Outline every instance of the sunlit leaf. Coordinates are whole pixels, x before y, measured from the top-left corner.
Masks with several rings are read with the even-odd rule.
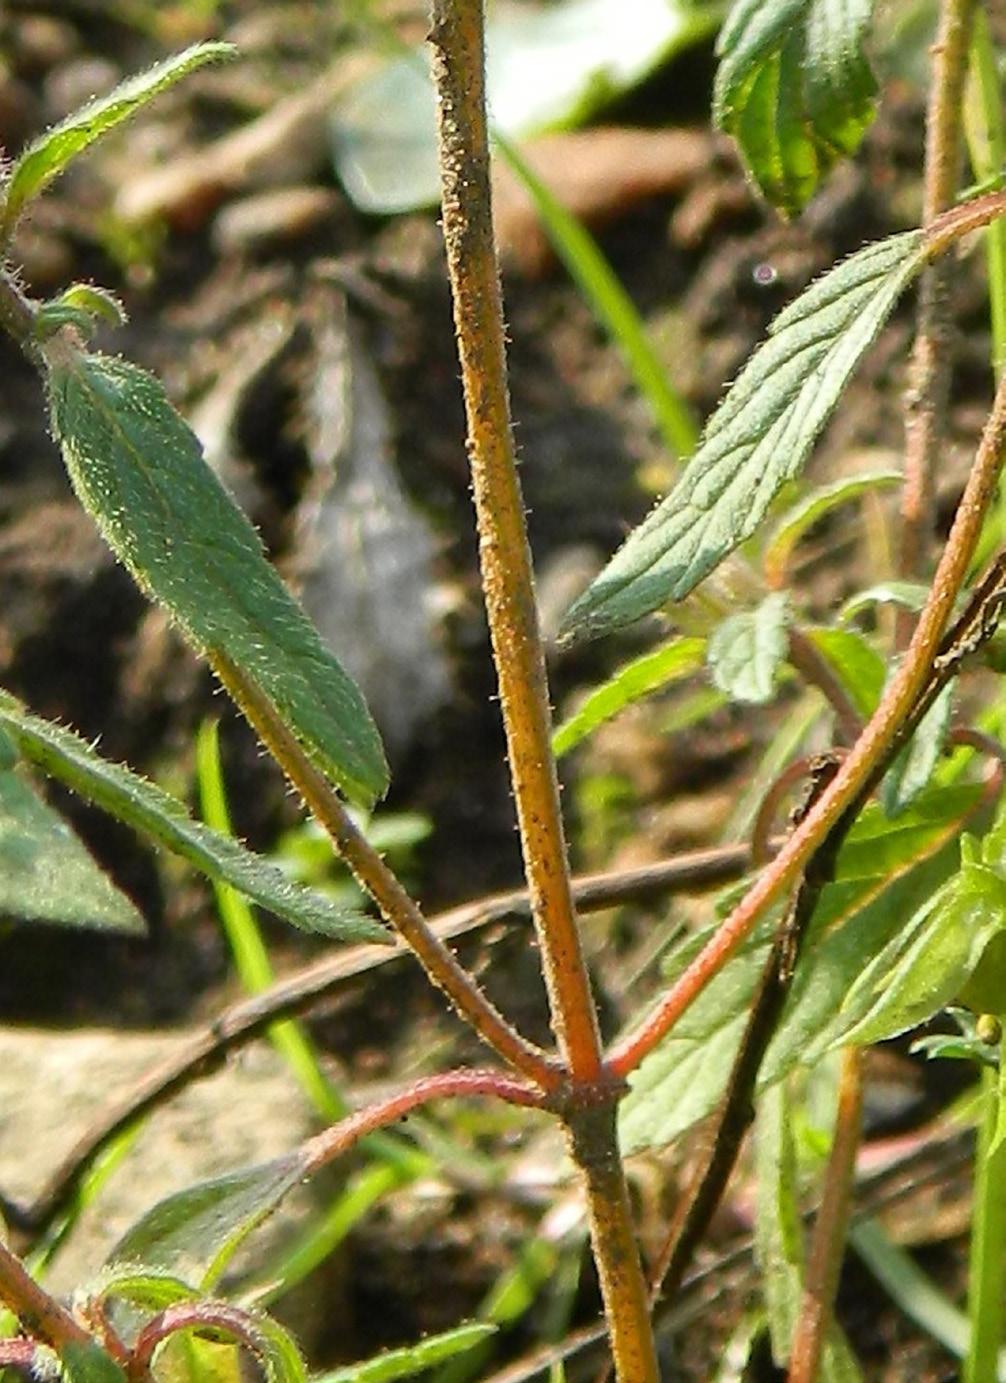
[[[803,1233],[798,1204],[792,1116],[786,1087],[780,1084],[769,1090],[759,1102],[754,1130],[754,1142],[757,1191],[754,1245],[768,1321],[774,1362],[781,1367],[788,1363],[790,1347],[802,1299],[804,1258]]]
[[[853,631],[829,628],[808,628],[805,633],[836,674],[859,715],[865,719],[872,715],[877,705],[886,680],[887,668],[885,661],[870,645],[863,636]]]
[[[641,617],[667,601],[683,599],[723,558],[754,532],[782,485],[800,472],[819,433],[831,415],[849,377],[885,321],[900,294],[925,260],[923,232],[909,231],[867,246],[820,278],[774,320],[767,340],[758,348],[707,425],[700,445],[674,489],[633,533],[605,569],[567,613],[563,631],[567,638],[599,635]]]
[[[556,730],[553,737],[553,751],[560,757],[629,705],[666,685],[684,678],[701,669],[707,641],[699,637],[680,637],[651,653],[640,656],[617,670],[615,674],[588,695],[575,713],[564,721]]]
[[[901,484],[904,478],[900,471],[886,470],[860,473],[820,487],[810,492],[780,520],[767,543],[762,556],[762,563],[769,585],[781,586],[792,551],[804,535],[823,518],[835,509],[873,491],[893,488]]]
[[[281,870],[234,841],[192,819],[176,799],[122,765],[106,761],[75,734],[26,712],[11,695],[0,692],[0,726],[25,758],[80,795],[183,858],[212,879],[226,882],[276,915],[304,929],[348,941],[388,940],[388,933],[375,920],[339,906],[319,892],[292,883]]]
[[[101,870],[66,821],[49,806],[11,769],[0,770],[0,914],[66,925],[137,934],[145,933],[145,922],[134,905]]]
[[[388,1351],[368,1360],[313,1377],[310,1383],[393,1383],[397,1380],[410,1377],[436,1366],[484,1341],[496,1331],[496,1325],[482,1322],[471,1322],[430,1337],[413,1346]]]
[[[897,757],[886,776],[883,787],[883,803],[889,816],[896,816],[928,783],[942,754],[952,714],[955,683],[951,682],[939,695],[919,724],[909,743]]]
[[[199,441],[170,404],[158,379],[123,360],[75,351],[61,341],[49,347],[47,360],[52,423],[78,497],[141,587],[165,605],[191,643],[203,654],[225,658],[253,682],[320,768],[353,798],[367,805],[384,792],[388,779],[379,737],[358,689],[333,657],[265,557],[259,537],[206,464]]]
[[[889,581],[872,586],[850,598],[841,608],[838,617],[840,623],[845,623],[864,610],[875,604],[894,604],[914,612],[920,611],[929,593],[929,587],[920,583],[901,581]]]
[[[15,161],[7,178],[0,217],[0,240],[5,239],[26,203],[35,197],[93,142],[131,116],[154,97],[196,69],[208,63],[235,56],[237,50],[228,43],[208,42],[195,45],[119,85],[108,95],[86,105],[40,136]]]
[[[59,1355],[66,1383],[125,1383],[126,1376],[121,1367],[96,1343],[82,1343],[71,1341],[62,1345]]]
[[[197,1300],[200,1294],[197,1289],[170,1273],[138,1270],[125,1265],[104,1271],[95,1285],[87,1294],[90,1299],[119,1299],[134,1306],[157,1312],[180,1302]]]
[[[714,119],[736,139],[747,169],[768,200],[784,212],[797,213],[815,192],[823,174],[839,159],[854,152],[873,117],[876,86],[863,48],[874,0],[736,0],[720,33],[717,51],[721,55],[714,91]]]
[[[788,644],[787,629],[790,613],[788,596],[784,593],[771,593],[756,609],[731,616],[721,622],[709,638],[707,660],[715,686],[736,701],[757,704],[769,701],[774,694],[779,670],[785,658]]]
[[[305,1157],[298,1149],[274,1160],[191,1186],[160,1201],[124,1234],[108,1259],[109,1266],[123,1265],[131,1271],[158,1269],[198,1286],[205,1292],[215,1283],[240,1244],[306,1176]]]

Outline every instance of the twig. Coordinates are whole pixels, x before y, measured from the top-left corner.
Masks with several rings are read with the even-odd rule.
[[[925,558],[925,545],[931,529],[933,471],[945,433],[952,361],[949,346],[949,299],[954,270],[953,259],[945,258],[927,267],[921,278],[916,333],[906,404],[905,483],[902,494],[902,541],[900,567],[903,576],[916,577]],[[971,23],[975,0],[941,0],[938,31],[935,45],[926,124],[923,225],[930,226],[953,202],[960,179],[963,103]],[[910,627],[903,618],[898,622],[905,642]]]
[[[1006,383],[1001,381],[941,560],[906,654],[883,694],[880,705],[847,756],[828,790],[710,941],[639,1028],[616,1046],[608,1063],[619,1075],[627,1075],[667,1032],[748,935],[763,911],[795,882],[822,841],[863,789],[887,754],[927,684],[945,626],[967,574],[986,512],[994,495],[1006,436]]]
[[[792,1345],[788,1383],[813,1383],[817,1376],[834,1302],[845,1246],[845,1236],[853,1190],[856,1156],[860,1141],[863,1090],[862,1049],[848,1046],[842,1054],[834,1137],[825,1176],[823,1199],[815,1221],[800,1312]]]
[[[313,815],[330,836],[336,850],[366,891],[373,897],[384,916],[421,963],[431,982],[443,990],[462,1017],[503,1060],[545,1089],[556,1089],[562,1077],[555,1060],[521,1035],[495,1008],[469,973],[436,934],[404,887],[356,826],[334,788],[307,757],[300,744],[256,686],[236,666],[213,651],[209,657],[216,673]]]

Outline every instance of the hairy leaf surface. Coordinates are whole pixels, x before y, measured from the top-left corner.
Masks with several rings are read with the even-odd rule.
[[[562,632],[567,638],[596,636],[636,620],[669,600],[681,600],[728,554],[752,534],[783,484],[799,473],[852,372],[883,325],[900,293],[924,263],[923,232],[911,230],[868,246],[821,277],[773,321],[768,338],[753,355],[706,426],[700,446],[672,491],[631,535],[597,579],[568,611]]]
[[[206,464],[197,438],[171,406],[158,379],[125,361],[75,351],[62,342],[48,357],[51,416],[75,490],[116,553],[142,588],[165,605],[191,643],[204,655],[224,657],[256,685],[319,768],[354,799],[369,806],[387,787],[387,772],[379,737],[359,690],[330,653],[265,556],[257,534]]]
[[[119,85],[108,95],[89,103],[40,136],[16,160],[7,179],[0,218],[0,239],[7,235],[26,203],[40,193],[79,155],[100,137],[131,116],[154,97],[196,69],[208,63],[235,56],[237,50],[228,43],[208,42],[195,45]]]
[[[708,661],[714,685],[734,700],[752,704],[761,704],[770,700],[774,694],[778,674],[788,649],[787,628],[790,613],[788,595],[778,592],[769,595],[756,609],[731,616],[721,622],[710,637],[708,647]]]
[[[721,31],[717,48],[720,58],[714,93],[714,120],[736,139],[747,170],[769,201],[785,213],[797,213],[814,194],[824,173],[839,159],[854,152],[873,117],[876,85],[863,48],[874,0],[737,0]]]
[[[73,733],[28,713],[10,695],[0,692],[0,726],[25,758],[84,798],[136,829],[142,831],[210,877],[229,884],[276,915],[304,929],[347,941],[388,941],[388,932],[375,920],[335,904],[323,894],[291,882],[282,871],[233,840],[192,819],[179,801],[126,767],[105,760]]]

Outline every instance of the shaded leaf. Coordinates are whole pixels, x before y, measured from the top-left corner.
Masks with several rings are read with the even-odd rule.
[[[496,1325],[485,1322],[470,1322],[430,1337],[413,1346],[388,1351],[368,1360],[313,1377],[310,1383],[392,1383],[396,1380],[410,1377],[436,1366],[484,1341],[496,1331]]]
[[[140,586],[164,604],[198,652],[224,657],[255,684],[319,768],[355,799],[369,806],[387,787],[387,773],[379,738],[359,691],[328,650],[265,556],[257,534],[206,464],[197,438],[171,406],[158,379],[127,362],[50,345],[47,358],[52,420],[76,493]]]
[[[943,750],[951,720],[955,680],[944,688],[919,724],[910,741],[899,754],[885,777],[883,788],[883,804],[889,816],[896,816],[927,784],[932,776]]]
[[[884,660],[861,635],[853,631],[827,628],[808,628],[805,633],[836,674],[858,713],[865,721],[872,715],[878,703],[886,681],[887,667]]]
[[[707,659],[715,686],[736,701],[757,704],[769,701],[774,694],[777,676],[786,654],[788,644],[787,633],[790,612],[788,595],[778,592],[769,595],[756,609],[731,616],[721,622],[709,638]]]
[[[629,705],[666,685],[687,677],[702,666],[707,640],[699,637],[680,637],[672,640],[661,648],[636,658],[616,671],[614,675],[591,692],[573,715],[567,718],[554,732],[552,744],[554,753],[560,757]]]
[[[784,212],[797,213],[813,195],[824,173],[841,157],[854,152],[873,117],[876,86],[863,48],[874,0],[737,0],[721,30],[717,47],[720,58],[714,93],[714,121],[736,139],[748,171],[768,200]]]
[[[769,585],[780,586],[785,576],[785,570],[794,548],[806,532],[834,509],[875,490],[895,488],[905,479],[900,471],[886,470],[873,472],[863,472],[817,488],[805,496],[780,520],[768,541],[762,556],[762,564]]]
[[[61,1348],[59,1354],[66,1383],[125,1383],[126,1375],[114,1359],[95,1343],[66,1342]]]
[[[803,1233],[797,1196],[792,1114],[785,1085],[776,1085],[759,1101],[754,1131],[754,1142],[757,1189],[754,1244],[771,1339],[773,1360],[780,1367],[788,1363],[791,1343],[802,1299],[804,1258]]]
[[[233,840],[192,819],[179,801],[124,766],[105,761],[77,735],[26,712],[13,697],[0,691],[0,726],[24,757],[80,795],[183,858],[212,879],[228,883],[276,915],[304,929],[347,941],[388,940],[388,932],[375,920],[339,906],[319,892],[292,883],[281,870]]]
[[[143,918],[132,903],[100,869],[68,823],[39,797],[13,770],[0,770],[0,914],[66,925],[142,935],[146,929]]]
[[[850,598],[841,608],[838,617],[840,623],[845,623],[865,609],[874,604],[895,604],[903,608],[916,612],[921,610],[929,594],[929,587],[920,583],[901,581],[890,581],[877,584]]]
[[[207,1291],[216,1282],[241,1242],[270,1214],[306,1174],[305,1156],[298,1149],[277,1159],[191,1186],[162,1200],[127,1231],[109,1256],[108,1266],[124,1265],[129,1271],[160,1269]]]
[[[765,342],[758,348],[706,426],[700,446],[672,491],[627,540],[602,573],[567,613],[562,631],[567,638],[595,636],[636,620],[667,601],[682,599],[730,552],[752,534],[783,484],[799,473],[856,365],[875,338],[901,292],[922,266],[925,255],[922,231],[909,231],[868,246],[821,277],[775,319]]]
[[[237,50],[228,43],[208,42],[195,45],[120,84],[108,95],[90,103],[41,135],[15,161],[6,181],[0,225],[0,240],[5,239],[27,202],[35,197],[79,155],[100,137],[134,114],[155,96],[197,68],[208,63],[235,56]]]

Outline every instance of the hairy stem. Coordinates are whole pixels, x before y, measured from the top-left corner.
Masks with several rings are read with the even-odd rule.
[[[88,1345],[92,1343],[91,1337],[63,1306],[33,1280],[19,1260],[0,1242],[0,1298],[13,1312],[26,1332],[59,1350],[68,1344]]]
[[[910,715],[926,683],[940,646],[941,636],[968,571],[986,512],[995,492],[1006,434],[1006,382],[1000,381],[961,502],[929,593],[906,654],[886,688],[878,708],[841,765],[833,783],[698,956],[638,1028],[614,1048],[608,1065],[617,1075],[627,1075],[660,1040],[737,949],[767,907],[792,886],[827,835],[869,781]]]
[[[788,1383],[813,1383],[817,1377],[832,1313],[845,1246],[845,1237],[852,1197],[856,1158],[860,1140],[863,1087],[861,1048],[847,1047],[842,1054],[834,1137],[826,1171],[822,1201],[815,1222],[800,1313],[795,1330],[790,1360]]]
[[[944,439],[951,373],[951,353],[949,347],[949,301],[954,269],[953,261],[947,257],[928,266],[921,278],[916,334],[906,400],[905,484],[902,495],[902,541],[900,563],[902,575],[913,578],[924,564],[926,543],[931,531],[932,479],[938,452]],[[923,223],[927,227],[953,203],[959,182],[963,141],[963,105],[971,23],[975,0],[941,0],[938,31],[933,51],[932,77],[926,123]],[[903,644],[911,626],[902,618],[899,622]]]
[[[499,1056],[544,1089],[556,1089],[562,1073],[548,1056],[518,1033],[492,1004],[475,981],[435,932],[400,882],[355,825],[332,785],[309,761],[303,749],[260,692],[237,667],[215,653],[209,656],[215,672],[318,822],[327,830],[336,850],[379,907],[384,917],[414,953],[433,983],[443,990],[459,1013]]]
[[[602,1073],[601,1046],[572,897],[551,737],[551,717],[522,496],[519,484],[508,397],[502,301],[491,214],[488,138],[485,111],[482,0],[433,0],[431,35],[437,102],[444,233],[466,407],[469,455],[479,537],[482,578],[527,880],[559,1048],[575,1079],[596,1081]]]

